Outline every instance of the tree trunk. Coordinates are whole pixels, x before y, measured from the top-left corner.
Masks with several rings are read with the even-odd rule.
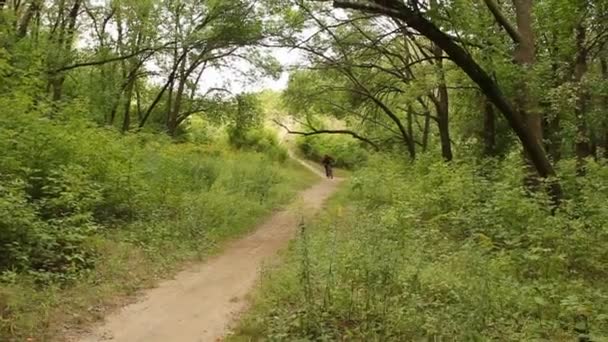
[[[439,82],[437,90],[437,101],[435,102],[437,113],[437,121],[440,138],[440,142],[442,151],[442,156],[444,160],[450,162],[453,158],[451,143],[449,125],[449,96],[447,87],[444,67],[443,62],[443,57],[444,53],[440,46],[433,44],[432,49],[433,54],[436,59],[435,62],[435,66],[437,69],[438,78]],[[431,0],[431,8],[437,8],[437,0]]]
[[[62,75],[58,75],[51,81],[52,95],[52,100],[56,102],[61,100],[62,95],[63,85],[65,81],[65,76],[61,74]]]
[[[124,107],[123,119],[122,130],[123,133],[127,132],[130,128],[131,120],[130,116],[131,106],[131,102],[133,91],[135,85],[136,77],[132,77],[129,81],[125,92]]]
[[[449,119],[448,117],[449,113],[448,92],[445,83],[439,86],[438,91],[439,92],[438,101],[437,112],[438,126],[442,151],[442,156],[445,161],[451,161],[453,158],[451,146],[451,142],[449,130]]]
[[[177,50],[174,51],[174,56],[176,59],[173,65],[171,73],[168,78],[167,81],[152,103],[148,108],[140,121],[139,126],[140,129],[143,128],[154,108],[157,106],[165,92],[169,89],[169,95],[168,104],[167,108],[171,109],[171,99],[173,95],[173,89],[176,75],[178,71],[178,67],[182,61],[186,58],[188,50],[186,51],[177,58]]]
[[[120,93],[117,94],[118,98],[114,100],[107,124],[110,126],[113,126],[116,118],[116,116],[120,102],[120,99],[122,95],[122,88],[120,92]]]
[[[115,121],[119,106],[120,106],[123,96],[126,92],[127,97],[126,101],[130,102],[132,95],[133,87],[137,79],[137,72],[141,64],[134,67],[127,75],[126,70],[126,65],[123,65],[123,78],[125,79],[119,90],[113,103],[109,118],[108,125],[113,125]],[[125,127],[123,121],[123,128]]]
[[[483,129],[484,149],[484,155],[491,157],[496,155],[496,120],[495,115],[494,108],[492,104],[488,99],[484,97],[484,125]]]
[[[545,148],[555,164],[561,160],[562,141],[560,113],[551,108],[551,103],[546,101],[540,103],[541,108],[543,108],[543,134],[545,138]],[[558,73],[558,66],[557,62],[553,62],[551,67],[552,69],[553,87],[557,87],[564,83]]]
[[[422,139],[422,148],[424,152],[426,152],[428,148],[428,143],[430,131],[431,116],[429,111],[425,111],[424,125]]]
[[[392,6],[399,9],[398,11],[366,6],[346,0],[335,0],[334,5],[338,7],[357,9],[389,16],[402,21],[440,47],[480,88],[487,97],[499,109],[518,137],[536,169],[537,173],[544,178],[555,177],[555,171],[544,150],[542,145],[532,131],[528,128],[524,119],[514,108],[504,95],[498,86],[484,69],[460,46],[448,35],[419,13],[397,1],[391,1]],[[554,180],[550,185],[550,192],[555,206],[559,205],[563,194],[560,183]]]
[[[603,142],[604,158],[608,159],[608,91],[605,91],[603,98],[603,109],[604,113],[603,118],[604,118],[603,125],[603,132],[604,138]],[[600,57],[600,61],[601,73],[603,81],[608,85],[608,58],[604,55]]]
[[[605,123],[603,128],[604,134],[604,138],[603,153],[603,157],[606,159],[608,159],[608,124]]]
[[[77,20],[81,4],[81,0],[76,0],[69,12],[68,17],[67,28],[63,25],[57,41],[57,48],[66,54],[70,54],[75,34]],[[53,76],[51,80],[52,96],[52,101],[60,101],[63,93],[63,87],[65,80],[65,76],[62,72]]]
[[[535,39],[532,24],[532,0],[513,0],[516,14],[517,27],[521,41],[517,45],[514,52],[514,58],[517,63],[523,67],[525,73],[532,68],[536,61]],[[542,129],[542,120],[536,108],[536,104],[529,94],[529,87],[526,81],[528,75],[523,75],[520,90],[518,97],[519,111],[525,116],[527,125],[536,140],[540,142],[543,140]]]
[[[23,38],[27,35],[27,31],[30,23],[36,13],[40,8],[40,4],[38,0],[33,0],[28,8],[25,13],[19,22],[17,29],[17,38]]]
[[[514,51],[514,59],[517,64],[521,66],[522,73],[518,87],[518,91],[516,99],[516,103],[521,116],[525,118],[526,125],[533,137],[539,144],[543,144],[543,136],[542,117],[538,111],[537,104],[530,94],[530,88],[527,81],[529,77],[530,72],[536,61],[535,38],[532,26],[533,21],[532,14],[532,0],[513,0],[515,11],[519,39]],[[525,184],[532,190],[538,189],[539,183],[537,175],[534,171],[535,167],[532,162],[530,156],[526,154],[528,173],[524,180]]]
[[[173,97],[175,82],[175,78],[171,79],[170,84],[168,90],[168,97],[167,101],[166,114],[167,112],[165,123],[166,121],[166,128],[168,129],[168,133],[171,134],[170,127],[171,123],[170,125],[171,116],[173,105]]]
[[[554,163],[556,163],[561,160],[562,139],[561,130],[561,121],[559,115],[550,108],[550,104],[545,105],[541,104],[545,108],[544,113],[551,113],[551,115],[546,115],[544,119],[543,129],[543,133],[546,138],[545,149],[546,147],[547,152],[552,159]]]
[[[579,174],[584,174],[585,163],[585,159],[591,155],[592,151],[586,119],[586,114],[589,96],[582,81],[588,69],[587,60],[587,51],[585,47],[586,30],[582,23],[576,27],[576,40],[577,50],[574,68],[574,82],[577,87],[577,98],[574,110],[577,130],[576,145],[576,149],[577,163]]]
[[[598,156],[598,140],[594,131],[591,131],[590,134],[590,149],[591,155],[597,162]]]
[[[160,102],[164,94],[169,87],[172,86],[175,74],[171,74],[168,79],[167,81],[161,89],[161,90],[147,109],[139,123],[139,127],[140,129],[144,127],[149,117],[154,109]]]
[[[411,139],[414,139],[413,132],[413,125],[414,121],[413,110],[411,106],[408,106],[407,111],[407,132]]]
[[[178,82],[179,82],[173,101],[173,105],[169,112],[168,124],[167,128],[170,135],[175,136],[179,123],[179,119],[178,117],[180,112],[187,76],[184,72],[186,60],[185,59],[182,63],[181,71],[180,72],[181,76]]]
[[[141,104],[141,93],[140,89],[139,84],[136,84],[135,89],[136,97],[137,117],[138,122],[140,122],[143,120],[143,116]]]
[[[435,45],[433,48],[433,52],[436,58],[436,65],[438,70],[439,78],[438,93],[436,105],[438,126],[442,151],[442,156],[445,161],[451,161],[453,158],[449,128],[449,98],[443,65],[443,52],[439,46]]]

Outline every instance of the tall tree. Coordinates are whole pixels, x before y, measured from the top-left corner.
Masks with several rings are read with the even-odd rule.
[[[453,60],[455,64],[475,82],[486,96],[501,112],[519,138],[524,149],[529,157],[539,176],[545,178],[554,177],[556,173],[535,131],[529,125],[527,121],[505,95],[499,86],[465,48],[459,44],[458,39],[453,37],[433,22],[433,18],[428,18],[424,10],[426,4],[421,1],[410,1],[406,3],[398,0],[377,0],[359,1],[337,0],[332,3],[339,8],[352,9],[385,16],[398,20],[425,37],[438,46]],[[551,194],[555,202],[559,202],[562,195],[561,186],[556,182],[552,182],[551,189]],[[520,18],[523,31],[527,31],[525,27],[526,16],[526,4],[524,1]],[[526,45],[527,49],[520,51],[522,60],[530,57],[530,47]]]

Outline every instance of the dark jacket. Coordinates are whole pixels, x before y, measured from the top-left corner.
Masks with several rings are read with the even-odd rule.
[[[332,165],[334,162],[333,158],[330,158],[332,157],[325,155],[327,156],[324,156],[321,162],[322,162],[322,164],[327,166],[328,165]]]

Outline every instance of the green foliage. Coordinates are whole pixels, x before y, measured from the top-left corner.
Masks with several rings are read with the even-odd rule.
[[[206,119],[200,116],[193,116],[189,118],[184,126],[185,133],[183,137],[186,141],[196,144],[209,144],[221,140],[224,132],[221,128],[216,125],[214,125],[212,121]]]
[[[255,94],[242,94],[237,96],[236,95],[234,108],[229,112],[229,126],[233,132],[230,134],[236,134],[245,132],[251,129],[260,127],[263,123],[264,115],[261,102]]]
[[[307,158],[315,161],[320,162],[325,154],[330,155],[335,161],[335,166],[348,169],[355,169],[363,167],[367,161],[369,154],[360,144],[349,137],[334,135],[317,135],[319,136],[299,137],[296,141],[298,150]]]
[[[275,132],[264,128],[255,129],[237,133],[233,130],[231,130],[232,134],[229,133],[230,137],[230,144],[239,149],[251,150],[265,153],[274,159],[282,162],[286,160],[288,156],[286,149],[282,146],[279,143]]]
[[[213,144],[175,143],[164,135],[144,133],[122,135],[112,129],[97,128],[86,120],[81,120],[80,103],[66,104],[52,121],[37,111],[21,111],[23,104],[17,102],[0,117],[0,215],[0,340],[54,333],[46,328],[54,317],[53,311],[70,310],[57,302],[67,291],[80,286],[84,288],[74,295],[74,302],[106,300],[116,294],[109,290],[102,299],[82,298],[88,294],[84,289],[106,287],[118,277],[140,271],[131,267],[144,267],[161,270],[183,261],[207,254],[222,240],[244,232],[271,209],[289,199],[297,189],[310,183],[312,178],[285,160],[286,153],[269,132],[253,130],[247,133],[245,143],[250,151],[236,151],[219,142]],[[112,258],[125,254],[124,249],[138,255],[139,265],[115,264]],[[43,297],[45,292],[57,294],[43,299],[45,307],[33,307],[31,301],[19,300],[20,296]],[[143,285],[136,280],[128,280],[130,290]],[[157,272],[141,278],[153,279]],[[121,294],[129,289],[113,289]],[[116,245],[107,251],[108,245]]]
[[[286,160],[287,156],[287,152],[284,147],[280,146],[276,133],[263,127],[265,110],[264,110],[258,94],[245,94],[237,96],[235,100],[236,104],[229,112],[227,132],[230,145],[239,149],[248,150],[265,153],[274,159],[282,162]]]
[[[544,189],[533,193],[521,187],[525,169],[511,126],[462,70],[420,32],[399,29],[391,21],[330,11],[331,1],[248,0],[124,0],[92,3],[76,2],[3,1],[0,10],[0,237],[0,339],[26,339],[30,331],[46,340],[49,327],[64,326],[51,318],[54,307],[63,304],[83,313],[94,300],[81,298],[85,288],[107,300],[115,290],[126,294],[182,261],[208,253],[221,240],[239,233],[309,180],[293,169],[275,134],[264,128],[265,120],[283,117],[287,109],[302,129],[346,128],[372,142],[382,151],[397,151],[393,157],[372,157],[355,141],[340,135],[307,137],[296,141],[301,154],[318,162],[325,153],[333,156],[339,167],[359,169],[346,199],[353,203],[344,217],[337,208],[301,235],[285,267],[266,287],[252,335],[279,340],[483,340],[564,340],[589,330],[597,341],[608,334],[606,199],[608,172],[604,161],[583,160],[608,150],[608,37],[606,0],[543,0],[529,7],[534,50],[530,63],[513,63],[514,53],[526,55],[525,39],[509,37],[484,2],[450,1],[383,1],[406,10],[425,3],[423,14],[415,9],[409,24],[428,20],[462,47],[487,74],[518,112],[542,116],[542,141],[558,167],[565,198],[554,216]],[[208,70],[232,68],[244,59],[253,67],[243,75],[252,79],[264,74],[277,77],[282,69],[265,49],[253,48],[263,41],[302,50],[305,68],[292,73],[284,96],[269,92],[225,97],[207,81]],[[504,19],[526,32],[527,10],[516,2],[496,1]],[[432,158],[451,143],[456,156],[449,165]],[[398,163],[406,149],[414,163]]]
[[[271,153],[237,161],[220,151],[211,151],[185,144],[172,146],[169,141],[158,136],[138,135],[121,137],[116,133],[87,127],[85,122],[70,120],[66,122],[52,122],[35,115],[12,115],[9,111],[0,124],[0,142],[3,151],[0,184],[2,216],[1,222],[2,232],[2,271],[41,272],[65,276],[89,267],[94,260],[85,242],[96,231],[116,224],[147,220],[150,215],[177,215],[174,210],[182,207],[186,194],[221,190],[238,197],[244,195],[260,207],[275,185],[283,182],[284,178],[273,167],[272,159],[285,159],[285,154],[272,135],[249,132],[243,144],[257,151]],[[232,177],[240,181],[247,179],[254,187],[232,184]],[[249,169],[244,169],[240,165],[248,165]]]
[[[289,254],[287,264],[268,275],[253,311],[236,334],[233,340],[313,340],[320,341],[353,340],[369,341],[438,340],[572,340],[580,334],[590,334],[592,339],[600,341],[608,337],[608,288],[606,284],[608,255],[604,247],[608,241],[608,212],[605,207],[608,193],[603,185],[608,176],[605,167],[591,162],[584,178],[573,177],[563,181],[568,187],[578,188],[554,216],[548,211],[545,196],[529,195],[522,187],[520,162],[455,163],[451,166],[428,157],[407,166],[392,162],[385,157],[369,163],[383,167],[368,167],[357,172],[352,179],[350,189],[339,202],[353,202],[346,210],[338,204],[324,217],[307,226]],[[575,166],[564,165],[561,172],[575,174]]]

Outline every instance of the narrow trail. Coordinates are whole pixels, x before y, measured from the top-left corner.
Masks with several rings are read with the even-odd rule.
[[[259,226],[249,235],[229,244],[221,254],[176,275],[174,279],[163,282],[158,287],[145,292],[142,300],[123,309],[107,317],[104,323],[96,328],[90,335],[79,340],[83,342],[99,342],[103,341],[124,342],[168,342],[221,341],[228,331],[230,325],[247,306],[246,296],[255,286],[261,265],[270,259],[294,237],[299,222],[304,212],[311,213],[320,209],[325,201],[336,189],[339,183],[338,179],[331,181],[323,180],[299,194],[299,198],[291,209],[285,209],[276,213]],[[321,171],[306,162],[296,159],[306,167],[321,175]]]

